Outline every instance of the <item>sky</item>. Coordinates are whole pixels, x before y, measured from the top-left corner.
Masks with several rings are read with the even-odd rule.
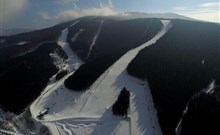
[[[183,0],[185,1],[177,0],[0,0],[0,28],[28,28],[39,29],[48,27],[56,24],[63,21],[74,19],[84,16],[93,15],[114,15],[119,13],[136,11],[150,13],[175,13],[202,20],[219,23],[220,13],[220,5],[219,0]]]

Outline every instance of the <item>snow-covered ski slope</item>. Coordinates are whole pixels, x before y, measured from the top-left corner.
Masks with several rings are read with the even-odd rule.
[[[66,66],[68,67],[64,67],[70,71],[72,71],[78,68],[81,63],[81,62],[71,49],[69,46],[70,45],[66,42],[68,34],[68,28],[67,28],[63,30],[60,37],[59,38],[57,42],[58,45],[62,47],[63,51],[64,50],[68,57],[68,59],[66,63]],[[78,23],[80,21],[77,21],[70,26],[72,27]],[[77,64],[75,63],[80,62]]]
[[[46,108],[50,108],[48,112],[41,121],[49,128],[52,134],[57,135],[90,135],[88,134],[97,135],[109,135],[113,134],[120,135],[162,135],[162,133],[157,118],[150,90],[147,81],[143,81],[136,78],[132,77],[127,74],[126,68],[129,63],[137,54],[143,48],[151,45],[159,39],[172,27],[172,23],[168,20],[162,20],[163,27],[159,33],[149,41],[142,45],[128,52],[124,55],[100,76],[92,86],[86,92],[76,92],[66,89],[63,83],[66,78],[72,74],[72,72],[56,83],[41,95],[31,106],[31,112],[34,118]],[[125,87],[131,92],[130,101],[130,105],[128,114],[128,118],[124,119],[121,117],[113,115],[111,108],[123,87]]]

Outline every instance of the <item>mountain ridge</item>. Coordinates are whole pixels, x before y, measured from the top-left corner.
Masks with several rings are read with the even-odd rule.
[[[197,91],[206,86],[211,77],[215,79],[218,86],[220,75],[218,68],[219,45],[218,34],[219,26],[212,23],[179,19],[143,18],[133,19],[102,17],[89,16],[58,24],[52,27],[45,29],[27,33],[4,37],[0,37],[0,81],[1,85],[6,93],[0,95],[0,104],[5,111],[14,111],[18,114],[29,108],[32,115],[34,124],[45,123],[50,130],[52,134],[76,134],[82,132],[86,134],[92,133],[97,134],[111,133],[126,134],[137,132],[140,134],[144,134],[148,132],[160,132],[159,127],[161,128],[164,135],[174,135],[176,126],[184,107],[187,100],[195,91],[190,89],[190,87],[195,87]],[[121,89],[126,86],[131,93],[129,115],[126,119],[112,115],[111,108]],[[83,87],[82,91],[76,88],[68,89],[63,82],[76,73],[87,81],[83,82],[77,77],[76,77]],[[9,122],[13,123],[26,133],[34,132],[38,134],[43,133],[36,129],[31,131],[22,126],[22,122],[28,121],[29,117],[19,115],[23,121],[19,124],[11,118]],[[38,87],[34,97],[32,90],[40,84],[40,88]],[[164,120],[164,118],[169,118],[169,112],[173,112],[172,119]],[[23,104],[21,101],[28,98],[31,99]],[[158,115],[159,124],[152,122],[157,119]],[[144,48],[145,43],[152,45]],[[17,93],[13,99],[11,93]],[[168,85],[172,82],[177,82],[176,84]],[[70,80],[70,84],[73,84],[74,80]],[[179,96],[175,98],[175,91]],[[192,81],[188,78],[197,78]],[[181,81],[188,77],[187,81]],[[143,116],[149,113],[149,117]],[[134,124],[136,120],[137,125]],[[157,127],[153,126],[155,123]]]

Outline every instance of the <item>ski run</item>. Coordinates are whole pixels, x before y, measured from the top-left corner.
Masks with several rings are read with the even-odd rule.
[[[58,81],[54,81],[53,83],[48,83],[48,85],[42,93],[33,103],[30,107],[32,116],[38,121],[47,126],[53,135],[119,135],[163,135],[159,125],[151,94],[147,80],[143,81],[128,75],[126,68],[130,62],[137,54],[140,50],[155,43],[158,40],[172,27],[172,23],[168,20],[161,20],[163,24],[161,31],[150,40],[142,45],[134,49],[129,51],[103,73],[88,90],[81,92],[77,92],[69,90],[64,86],[64,80],[70,76],[80,66],[81,62],[71,50],[66,40],[68,33],[68,28],[63,30],[59,39],[58,43],[64,50],[68,56],[67,67],[71,72],[62,79]],[[128,112],[128,118],[125,119],[121,117],[113,115],[111,107],[116,100],[120,92],[123,87],[126,87],[130,92],[130,106]],[[42,119],[37,118],[41,113],[46,113]],[[103,21],[101,23],[98,31],[100,31]],[[96,38],[100,35],[97,33]]]

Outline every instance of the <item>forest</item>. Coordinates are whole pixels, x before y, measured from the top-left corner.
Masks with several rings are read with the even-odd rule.
[[[129,74],[138,78],[147,79],[149,83],[155,105],[158,112],[158,116],[161,127],[165,135],[174,135],[175,128],[184,109],[187,102],[193,94],[205,88],[214,80],[216,81],[216,85],[220,85],[220,63],[218,59],[220,56],[220,45],[219,36],[220,27],[218,24],[203,22],[180,20],[172,20],[173,26],[157,43],[140,51],[136,57],[130,63],[127,68]]]
[[[92,49],[91,55],[87,59],[85,64],[82,65],[75,73],[65,80],[65,86],[70,89],[78,91],[85,90],[91,86],[101,74],[115,62],[124,54],[131,49],[136,47],[146,42],[152,38],[152,37],[158,33],[162,26],[162,23],[157,19],[137,19],[133,20],[119,21],[108,20],[103,23],[102,29],[96,43]]]
[[[10,111],[18,114],[24,111],[25,108],[35,99],[39,96],[41,92],[48,82],[50,77],[55,74],[56,74],[58,70],[49,54],[56,51],[63,59],[67,59],[65,52],[55,43],[49,43],[41,46],[36,50],[32,52],[22,56],[13,58],[7,61],[1,61],[0,75],[1,89],[3,91],[0,95],[0,99],[1,107],[6,111]]]

